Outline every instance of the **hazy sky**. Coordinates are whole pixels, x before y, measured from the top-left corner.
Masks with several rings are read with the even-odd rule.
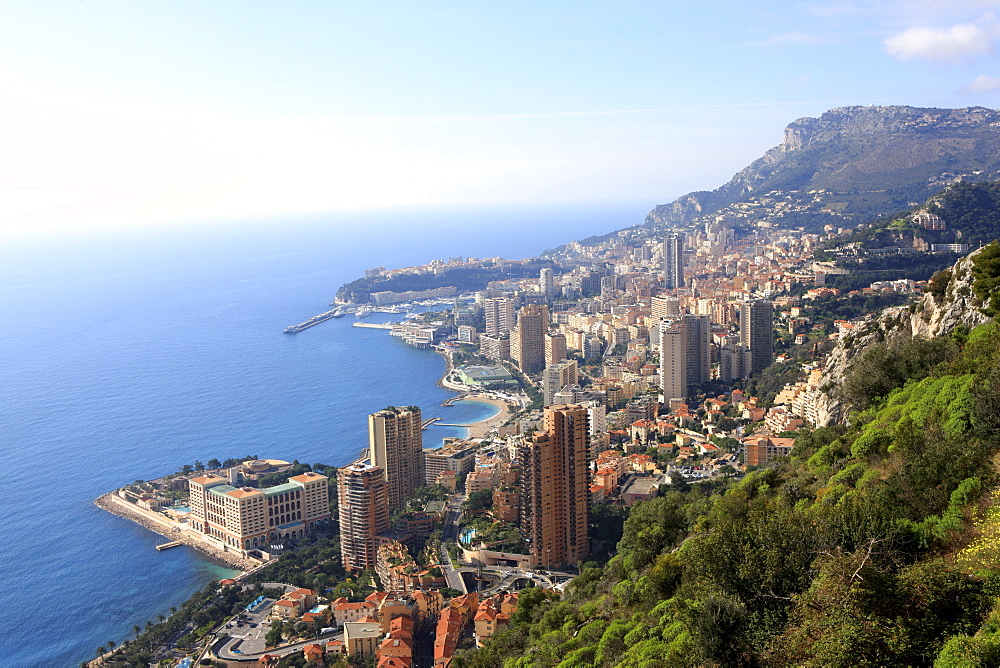
[[[836,106],[882,104],[949,107],[1000,106],[1000,1],[769,2],[405,1],[124,1],[0,2],[0,226],[86,225],[423,204],[647,200],[650,207],[692,190],[714,188],[780,140],[786,123]]]

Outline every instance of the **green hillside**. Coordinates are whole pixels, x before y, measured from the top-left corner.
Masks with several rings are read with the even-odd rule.
[[[632,508],[616,555],[607,564],[588,563],[561,601],[538,590],[525,592],[512,626],[481,649],[461,655],[455,666],[622,666],[715,665],[721,666],[996,665],[1000,655],[1000,514],[992,507],[1000,478],[997,474],[1000,433],[1000,325],[994,322],[934,340],[910,339],[887,344],[862,356],[841,390],[857,409],[851,427],[824,428],[801,434],[789,459],[750,474],[727,490],[694,487],[690,492],[675,491]],[[974,290],[989,298],[1000,281],[1000,245],[995,244],[976,261]]]

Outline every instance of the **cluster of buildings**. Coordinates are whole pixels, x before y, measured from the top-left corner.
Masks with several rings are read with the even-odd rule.
[[[411,592],[377,591],[354,603],[343,597],[325,601],[313,590],[297,589],[286,594],[272,605],[271,622],[303,622],[310,631],[343,629],[342,638],[314,642],[303,647],[303,657],[313,665],[327,665],[348,656],[362,662],[371,662],[377,668],[412,668],[415,648],[414,626],[421,623],[434,624],[433,646],[434,666],[443,667],[450,665],[461,639],[471,633],[478,647],[510,622],[511,615],[517,608],[518,594],[504,593],[488,596],[471,593],[446,600],[437,589],[425,589]],[[261,657],[261,666],[277,665],[281,658],[275,654]]]
[[[474,444],[459,441],[448,444],[437,450],[423,452],[419,428],[420,410],[391,408],[370,417],[371,463],[359,462],[338,470],[339,513],[343,564],[347,570],[377,569],[398,588],[417,587],[432,583],[437,574],[419,572],[405,557],[400,527],[389,527],[389,511],[400,506],[417,488],[427,483],[453,481],[464,475],[467,493],[497,490],[506,520],[516,523],[527,547],[526,559],[534,566],[561,567],[578,564],[590,553],[587,520],[590,434],[588,409],[574,404],[546,407],[541,428],[530,435],[515,439],[515,456],[486,462]]]

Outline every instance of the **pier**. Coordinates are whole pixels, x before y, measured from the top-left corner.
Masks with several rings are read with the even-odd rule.
[[[161,544],[156,546],[156,550],[161,551],[165,550],[182,545],[182,541],[172,541],[167,543]]]
[[[285,329],[283,333],[290,334],[294,334],[309,328],[336,317],[343,316],[343,311],[338,308],[319,314],[300,324],[290,326]]]
[[[443,419],[439,417],[434,417],[423,421],[420,429],[424,430],[432,424],[438,422]]]

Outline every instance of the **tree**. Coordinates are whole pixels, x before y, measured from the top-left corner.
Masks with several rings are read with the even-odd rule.
[[[463,510],[476,511],[474,510],[488,509],[492,507],[492,490],[483,490],[470,494],[468,498],[462,505]]]
[[[217,458],[211,458],[207,464],[208,468],[215,469],[220,468],[223,466]]]
[[[972,273],[974,278],[972,289],[975,294],[984,304],[983,313],[991,317],[997,317],[1000,313],[1000,294],[997,290],[1000,285],[1000,242],[994,241],[979,252],[973,260],[973,266]]]
[[[283,626],[281,622],[276,622],[267,633],[265,637],[265,647],[275,647],[281,644],[283,636],[282,632]]]

